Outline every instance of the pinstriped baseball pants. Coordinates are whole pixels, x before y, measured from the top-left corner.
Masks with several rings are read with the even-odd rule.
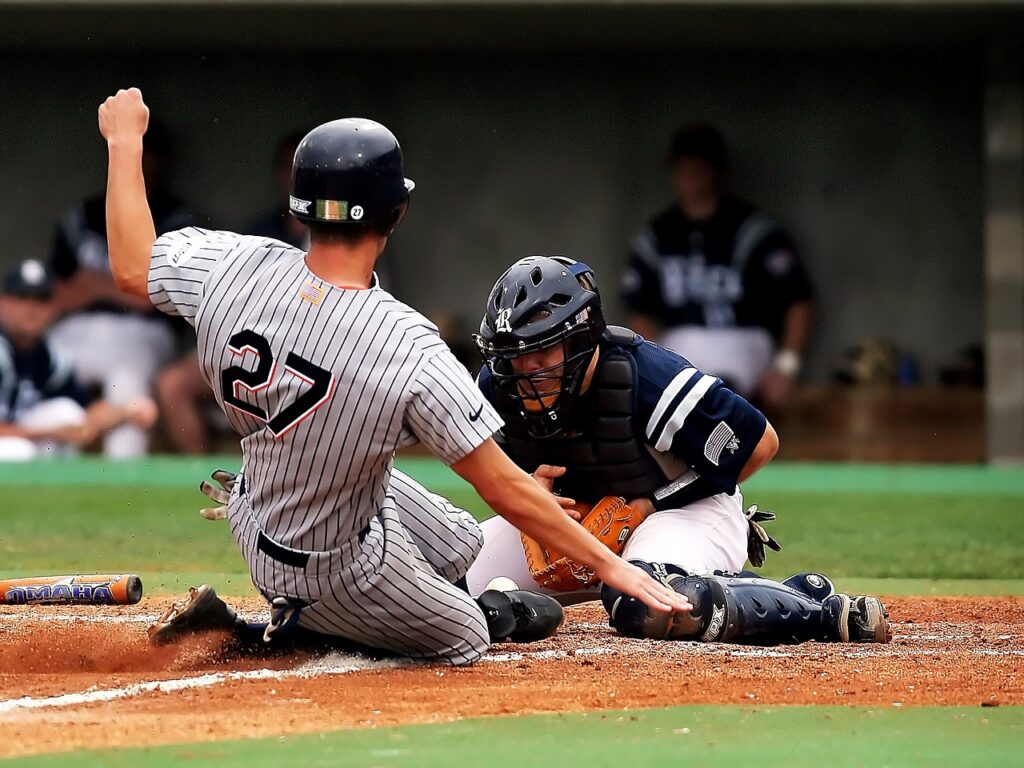
[[[261,533],[245,496],[239,494],[239,483],[229,505],[231,529],[249,567],[253,582],[268,600],[280,596],[309,603],[300,613],[299,626],[411,658],[462,665],[476,661],[490,646],[485,618],[474,599],[451,583],[463,577],[483,545],[480,527],[470,515],[394,469],[385,505],[359,538],[348,541],[338,550],[304,553],[289,549],[298,556],[309,555],[305,566],[291,565],[267,554],[257,543]]]

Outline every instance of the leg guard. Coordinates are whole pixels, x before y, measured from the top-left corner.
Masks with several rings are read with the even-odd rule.
[[[828,597],[836,592],[833,582],[824,574],[812,572],[802,572],[785,579],[782,584],[805,594],[818,602],[822,602]]]
[[[833,640],[832,622],[826,620],[821,604],[807,595],[777,582],[761,579],[720,576],[691,577],[676,567],[634,562],[640,567],[688,598],[694,607],[690,613],[663,614],[650,612],[641,602],[606,587],[602,590],[602,599],[610,617],[610,624],[624,635],[635,637],[725,642],[764,645],[797,643],[812,640]]]

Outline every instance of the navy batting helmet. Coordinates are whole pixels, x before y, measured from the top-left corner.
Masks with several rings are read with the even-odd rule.
[[[384,126],[374,121],[360,118],[345,118],[322,124],[308,133],[299,144],[293,159],[289,210],[299,219],[308,223],[319,222],[332,225],[362,224],[387,234],[398,222],[415,184],[404,176],[403,155],[396,137]]]
[[[591,267],[563,256],[528,256],[516,262],[498,280],[489,295],[479,334],[475,338],[478,348],[498,387],[519,401],[531,434],[538,438],[552,437],[564,431],[571,422],[587,367],[606,327],[596,280]],[[549,348],[561,344],[562,356],[555,365],[516,374],[511,361],[517,357]]]

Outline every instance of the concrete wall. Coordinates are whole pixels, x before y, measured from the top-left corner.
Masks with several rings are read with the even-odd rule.
[[[1,262],[47,253],[54,220],[65,207],[104,184],[104,149],[95,128],[95,107],[114,87],[140,84],[152,108],[179,136],[182,151],[173,186],[219,227],[237,227],[274,196],[268,156],[276,137],[287,131],[348,113],[374,117],[391,126],[403,141],[410,174],[418,183],[413,206],[388,258],[394,292],[427,312],[451,307],[473,325],[490,284],[506,263],[527,252],[561,252],[593,262],[611,297],[628,237],[668,196],[660,164],[666,138],[679,120],[700,119],[719,123],[735,150],[736,188],[788,224],[796,235],[820,289],[820,318],[809,359],[809,377],[822,381],[845,347],[869,335],[885,335],[920,355],[926,373],[983,335],[981,52],[973,46],[823,50],[703,50],[538,52],[517,54],[462,51],[377,54],[176,50],[166,37],[162,50],[124,54],[23,51],[0,53],[0,222]]]

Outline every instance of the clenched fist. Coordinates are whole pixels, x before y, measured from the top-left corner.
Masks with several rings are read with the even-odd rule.
[[[109,144],[140,140],[147,130],[150,111],[143,101],[141,91],[137,88],[121,89],[113,96],[108,97],[100,106],[98,112],[99,131]]]

